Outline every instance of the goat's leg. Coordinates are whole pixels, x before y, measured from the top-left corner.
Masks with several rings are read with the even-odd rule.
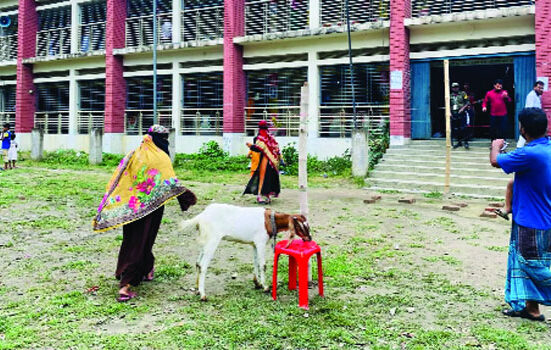
[[[265,292],[269,291],[269,286],[266,285],[265,276],[266,265],[265,262],[265,244],[255,244],[256,251],[257,255],[257,263],[259,267],[260,275],[260,283],[262,287]]]
[[[253,258],[254,274],[253,281],[256,289],[260,289],[263,287],[259,281],[260,277],[260,267],[258,261],[258,256],[256,246],[253,246]]]
[[[203,251],[204,247],[203,247],[200,252],[196,262],[196,292],[198,295],[199,291],[199,281],[201,268],[200,265],[201,260],[204,254],[203,255]]]
[[[216,238],[217,239],[212,239],[208,241],[203,248],[201,259],[199,263],[200,274],[199,279],[199,284],[198,288],[200,296],[202,301],[206,301],[207,299],[205,291],[205,280],[208,266],[213,257],[219,243],[220,243],[220,239]]]

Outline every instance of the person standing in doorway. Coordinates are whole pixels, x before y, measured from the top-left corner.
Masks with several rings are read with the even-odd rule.
[[[551,146],[551,141],[546,137],[548,120],[545,112],[539,108],[524,108],[519,115],[520,131],[527,142],[525,146],[509,153],[499,154],[505,143],[503,139],[497,139],[492,142],[490,157],[490,165],[502,169],[506,174],[515,173],[513,207],[513,220],[508,257],[505,291],[505,300],[512,308],[502,311],[505,316],[518,317],[536,321],[545,321],[544,315],[540,313],[539,304],[551,305]]]
[[[468,97],[466,93],[460,90],[460,86],[458,82],[454,82],[451,86],[450,103],[451,110],[452,132],[452,139],[456,139],[457,143],[452,147],[455,149],[463,145],[467,150],[469,147],[468,141],[465,137],[466,129],[466,108],[470,105]]]
[[[542,108],[541,97],[543,93],[544,87],[544,83],[541,81],[536,81],[532,90],[528,94],[526,98],[525,104],[525,108]],[[517,143],[517,147],[524,147],[526,141],[521,134]]]
[[[489,111],[490,117],[490,126],[491,140],[500,139],[506,139],[506,135],[508,126],[507,119],[508,114],[507,107],[507,103],[512,101],[507,91],[503,89],[503,82],[500,78],[494,81],[494,88],[486,93],[485,97],[482,104],[482,111],[485,112]]]

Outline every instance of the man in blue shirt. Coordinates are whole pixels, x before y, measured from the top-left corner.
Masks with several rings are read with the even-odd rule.
[[[527,142],[525,146],[507,154],[499,154],[505,140],[497,139],[492,142],[490,161],[494,167],[502,168],[506,173],[515,173],[513,192],[513,222],[510,241],[505,292],[505,299],[512,309],[502,311],[506,316],[526,318],[537,321],[544,321],[545,317],[540,313],[539,304],[551,305],[551,145],[551,141],[546,137],[547,119],[545,112],[539,108],[526,108],[519,113],[520,132]]]
[[[11,139],[10,124],[6,122],[3,126],[3,130],[1,136],[0,134],[0,138],[2,142],[2,154],[4,162],[4,169],[8,169],[9,160],[8,159],[8,151],[10,147]]]

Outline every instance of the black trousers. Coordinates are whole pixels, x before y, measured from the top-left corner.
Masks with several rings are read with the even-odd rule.
[[[456,140],[458,142],[468,142],[468,133],[466,120],[466,116],[465,112],[460,114],[452,114],[451,123],[452,121],[452,140]]]
[[[499,139],[506,139],[507,137],[508,126],[507,115],[503,116],[490,116],[490,132],[491,138],[492,140]]]

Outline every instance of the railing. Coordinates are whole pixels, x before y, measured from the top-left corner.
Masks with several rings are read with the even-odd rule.
[[[269,129],[277,136],[298,136],[300,124],[300,106],[272,106],[268,107],[245,107],[245,130],[248,136],[252,136],[257,133],[259,121],[264,120],[270,122],[273,126]]]
[[[83,24],[79,26],[79,52],[85,52],[105,49],[105,38],[106,34],[105,29],[106,22],[95,22],[97,23]]]
[[[69,130],[69,111],[48,111],[46,112],[36,112],[34,120],[34,127],[43,129],[46,134],[68,134]]]
[[[320,106],[319,127],[319,136],[324,137],[341,138],[350,137],[353,126],[353,111],[352,106]],[[375,105],[373,106],[357,106],[357,119],[358,127],[366,129],[370,134],[381,134],[389,120],[389,105]]]
[[[190,108],[186,109],[182,109],[181,120],[181,135],[222,135],[223,129],[223,108]]]
[[[18,41],[17,34],[13,34],[15,35],[0,36],[0,61],[4,61],[16,59],[17,57]]]
[[[273,33],[274,32],[283,32],[308,28],[308,21],[309,1],[289,0],[262,0],[258,1],[245,2],[245,34],[248,35]]]
[[[223,37],[224,29],[224,6],[210,6],[212,7],[207,7],[192,9],[187,9],[182,11],[182,37],[183,41],[190,41],[211,40],[221,38]]]
[[[349,0],[350,17],[351,23],[355,24],[382,21],[390,19],[390,0]],[[346,19],[345,0],[321,0],[320,24],[325,27],[340,26],[346,26]]]
[[[54,29],[44,30],[37,32],[37,39],[36,56],[53,56],[65,54],[69,54],[71,49],[71,27],[61,28]]]
[[[78,134],[87,134],[94,128],[99,128],[104,129],[104,111],[77,111],[78,125]]]
[[[412,0],[411,4],[412,8],[412,17],[419,17],[431,15],[438,15],[451,13],[500,8],[505,7],[526,6],[535,4],[535,0],[466,0],[462,1],[446,0]]]
[[[154,113],[152,109],[148,109],[134,110],[127,109],[125,112],[125,133],[128,135],[141,135],[146,134],[149,127],[153,125],[154,117],[153,119]],[[172,109],[159,109],[157,112],[157,123],[164,126],[168,128],[172,128]]]
[[[4,123],[11,123],[9,124],[13,127],[15,124],[15,112],[0,112],[0,122],[3,126]]]
[[[153,15],[149,15],[145,16],[126,18],[126,46],[129,47],[153,45]],[[158,42],[159,44],[170,43],[172,42],[172,13],[157,14],[157,28]]]

